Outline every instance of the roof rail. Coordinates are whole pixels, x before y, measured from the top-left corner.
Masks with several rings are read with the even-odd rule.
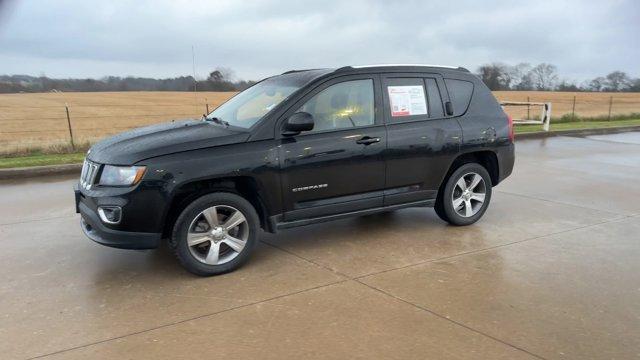
[[[430,67],[450,69],[463,71],[468,72],[470,71],[463,67],[459,67],[443,65],[423,64],[372,64],[368,65],[358,65],[346,66],[336,69],[336,72],[352,69],[356,69],[376,67],[398,67],[402,66],[413,67]]]
[[[312,69],[296,69],[287,71],[281,74],[281,75],[293,73],[309,71],[322,70],[326,70],[322,68],[314,68]]]

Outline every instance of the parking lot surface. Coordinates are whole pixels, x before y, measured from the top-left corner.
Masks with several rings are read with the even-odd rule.
[[[628,359],[640,356],[640,132],[579,138],[565,137],[518,141],[515,173],[496,189],[489,210],[479,223],[466,227],[452,227],[439,220],[432,209],[418,208],[297,228],[272,235],[264,233],[252,259],[241,270],[219,277],[197,278],[185,272],[166,248],[147,252],[111,249],[93,243],[82,235],[74,209],[72,186],[76,179],[52,178],[0,183],[0,358],[172,358],[278,359],[289,358],[480,359]]]

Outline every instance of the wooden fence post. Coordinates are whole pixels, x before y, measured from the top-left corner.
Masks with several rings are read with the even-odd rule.
[[[608,115],[608,121],[611,121],[612,107],[613,100],[613,96],[610,96],[609,106]]]
[[[527,120],[531,119],[530,118],[530,106],[531,105],[527,104]],[[531,97],[527,96],[527,102],[530,102],[530,98]]]
[[[573,98],[572,111],[572,119],[575,119],[575,112],[576,100],[576,96],[575,94]]]
[[[72,129],[68,105],[65,101],[66,118],[67,116],[68,127],[70,138],[71,145],[73,150],[75,150],[75,146],[74,141]]]

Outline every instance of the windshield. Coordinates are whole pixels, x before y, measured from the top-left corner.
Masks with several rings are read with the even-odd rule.
[[[207,120],[214,120],[232,126],[244,128],[249,128],[256,123],[270,111],[289,96],[308,82],[310,76],[301,76],[295,73],[276,76],[262,81],[238,94],[217,108],[206,117]]]

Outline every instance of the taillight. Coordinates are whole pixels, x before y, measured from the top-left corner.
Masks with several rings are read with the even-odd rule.
[[[515,138],[514,130],[513,117],[507,114],[508,124],[509,140],[512,142],[514,142]]]

